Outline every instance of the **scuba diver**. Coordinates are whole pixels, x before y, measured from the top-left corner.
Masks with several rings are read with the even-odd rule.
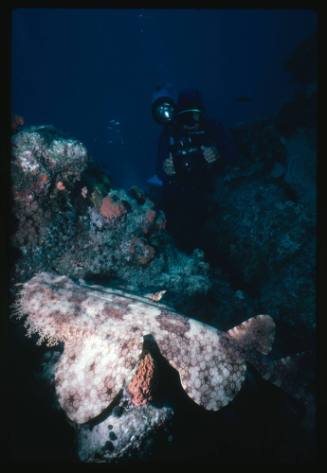
[[[157,89],[153,96],[152,105],[152,114],[155,121],[163,127],[159,141],[156,170],[156,182],[161,185],[161,193],[158,204],[164,210],[167,220],[167,229],[175,239],[177,246],[187,251],[203,245],[201,238],[201,230],[204,224],[210,216],[210,195],[213,189],[214,177],[222,173],[225,165],[233,157],[233,148],[222,125],[214,120],[208,118],[205,113],[205,109],[200,92],[192,89],[182,91],[177,98],[173,91],[166,87]]]

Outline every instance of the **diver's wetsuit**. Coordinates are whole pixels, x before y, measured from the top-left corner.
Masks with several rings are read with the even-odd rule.
[[[163,129],[159,142],[157,166],[157,174],[164,183],[160,205],[166,213],[167,221],[167,229],[175,239],[177,246],[186,251],[202,246],[201,241],[201,231],[205,223],[210,216],[209,198],[212,191],[214,176],[222,172],[226,162],[232,159],[234,154],[233,147],[222,125],[212,120],[203,119],[198,130],[192,131],[172,126],[167,126]],[[219,157],[214,163],[207,163],[201,152],[201,145],[208,146],[214,145],[218,149]],[[165,173],[163,164],[170,152],[175,156],[173,160],[176,174],[170,176]],[[191,137],[192,142],[191,146],[193,150],[198,147],[199,152],[191,153],[191,158],[187,164],[188,154],[186,150],[185,159],[178,149],[187,149]],[[178,146],[181,140],[182,146]]]

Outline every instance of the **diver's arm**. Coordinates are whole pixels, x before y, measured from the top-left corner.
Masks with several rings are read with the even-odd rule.
[[[156,173],[164,182],[168,181],[170,177],[175,176],[176,172],[173,160],[173,157],[170,150],[170,142],[169,144],[170,137],[169,130],[165,128],[160,136],[158,150],[158,155],[157,162]]]
[[[159,138],[157,155],[156,168],[156,175],[164,182],[168,181],[167,180],[167,174],[165,173],[164,168],[163,169],[165,159],[169,156],[169,135],[167,129],[164,128],[161,133],[160,137]]]
[[[168,158],[165,159],[163,163],[163,169],[166,175],[168,176],[172,176],[176,174],[176,172],[174,164],[173,157],[171,153],[170,152]]]

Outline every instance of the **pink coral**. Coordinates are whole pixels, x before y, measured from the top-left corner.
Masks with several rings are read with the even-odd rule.
[[[66,189],[64,183],[62,181],[58,181],[56,184],[56,188],[60,191],[62,191]]]
[[[146,221],[148,225],[150,225],[154,222],[156,215],[156,211],[152,209],[149,209],[146,213]]]
[[[153,224],[156,218],[157,213],[156,212],[156,211],[152,209],[148,209],[145,215],[145,223],[143,227],[143,231],[145,234],[148,233],[150,228]]]
[[[154,361],[151,355],[148,352],[142,359],[139,364],[135,374],[132,379],[127,388],[130,395],[133,405],[140,406],[146,404],[152,399],[152,390],[154,377],[155,365]]]
[[[126,213],[126,210],[124,206],[121,202],[114,202],[111,197],[108,196],[103,198],[100,208],[100,213],[103,217],[107,219],[112,220],[119,218]]]

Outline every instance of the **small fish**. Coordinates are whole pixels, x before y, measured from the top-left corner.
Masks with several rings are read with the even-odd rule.
[[[60,343],[64,343],[64,350],[55,368],[55,387],[59,403],[70,419],[77,423],[84,423],[100,415],[113,401],[119,392],[131,382],[142,358],[143,340],[146,335],[152,335],[162,355],[179,374],[181,384],[187,395],[197,404],[210,411],[217,411],[231,402],[240,390],[244,381],[248,362],[254,365],[266,379],[275,376],[276,384],[280,383],[279,377],[280,367],[271,368],[268,362],[262,362],[263,356],[270,352],[275,334],[275,323],[269,315],[258,315],[225,332],[176,312],[163,304],[119,290],[88,285],[81,280],[78,284],[65,276],[43,272],[37,274],[22,286],[16,309],[16,317],[20,318],[26,315],[25,324],[28,337],[36,333],[39,337],[38,343],[44,342],[51,346]]]
[[[150,293],[143,296],[153,301],[157,302],[161,300],[164,295],[167,291],[168,290],[161,290],[154,293]]]

